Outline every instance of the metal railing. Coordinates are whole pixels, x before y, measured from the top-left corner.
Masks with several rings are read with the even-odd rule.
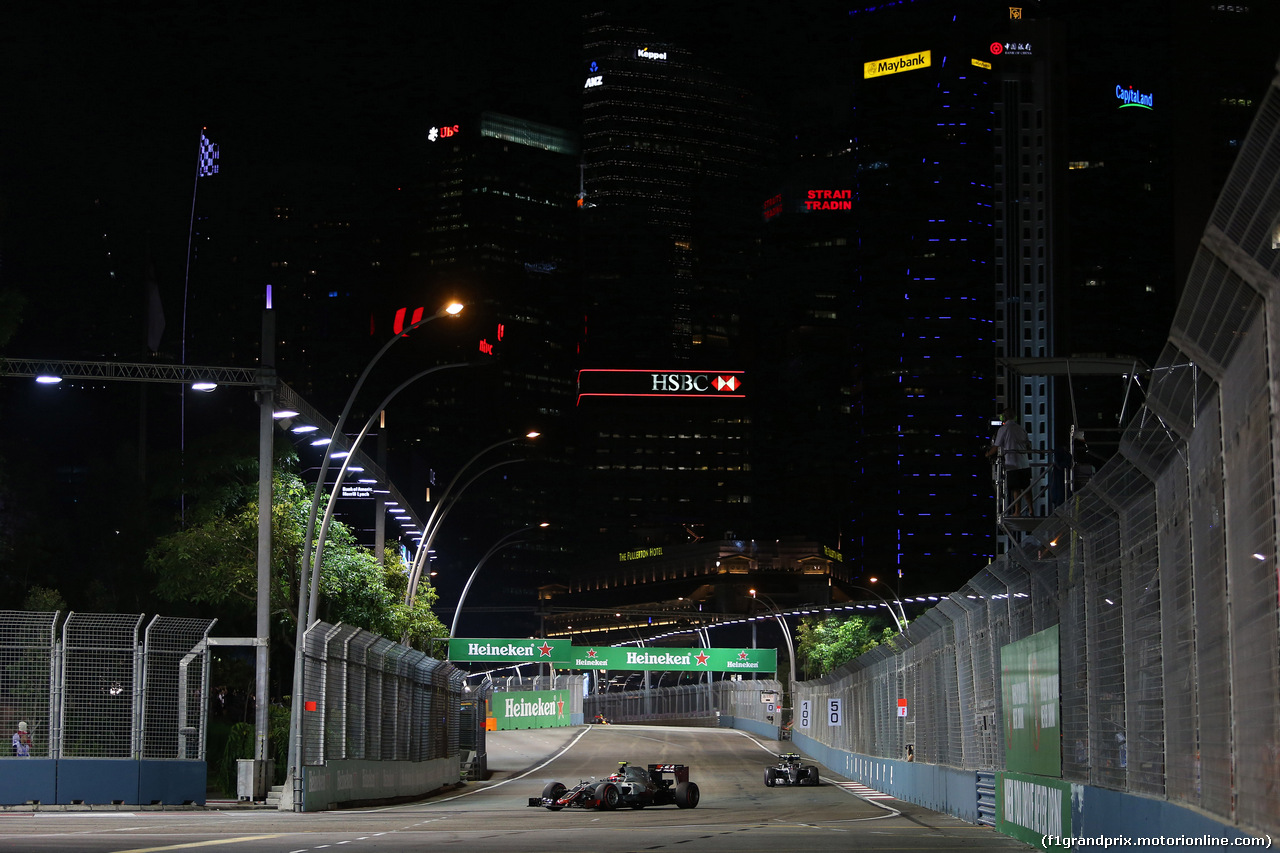
[[[139,638],[145,616],[138,614],[37,613],[0,610],[0,712],[11,732],[19,722],[26,722],[31,736],[31,757],[54,758],[177,759],[203,760],[209,692],[207,636],[215,620],[153,617]]]
[[[773,725],[781,725],[783,721],[778,711],[773,712],[774,719],[770,721],[768,707],[761,699],[762,692],[771,692],[781,696],[785,689],[777,680],[732,680],[714,681],[710,687],[704,683],[652,688],[648,690],[632,690],[591,694],[582,701],[585,717],[588,722],[600,715],[611,722],[656,722],[704,719],[710,720],[720,715],[727,715]]]
[[[916,761],[978,771],[1005,769],[1000,666],[1001,648],[1053,625],[1058,628],[1062,780],[1168,800],[1254,833],[1280,834],[1280,666],[1280,585],[1277,528],[1280,395],[1280,83],[1274,80],[1200,243],[1164,352],[1153,370],[1145,404],[1124,428],[1117,453],[1051,516],[1035,524],[1036,549],[1013,548],[912,624],[910,639],[901,636],[820,679],[797,684],[797,701],[840,698],[846,719],[842,727],[816,727],[808,734],[822,744],[867,756],[902,759],[911,744]],[[898,718],[896,698],[906,698],[909,713]]]
[[[465,674],[450,664],[430,657],[419,651],[352,626],[317,622],[304,635],[303,667],[302,764],[314,766],[340,759],[399,761],[423,761],[460,755],[460,712]]]

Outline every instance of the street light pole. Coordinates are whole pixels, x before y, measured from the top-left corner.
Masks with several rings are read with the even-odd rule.
[[[508,534],[496,542],[481,558],[469,576],[460,595],[450,627],[449,639],[454,639],[457,625],[464,602],[473,582],[481,569],[488,559],[504,547],[515,544],[521,544],[528,540],[516,540],[515,537],[530,531],[551,526],[546,521],[538,524],[524,527]]]
[[[457,495],[452,495],[453,488],[458,480],[475,461],[488,452],[506,444],[513,443],[522,439],[536,439],[541,434],[536,431],[530,431],[524,435],[503,439],[484,448],[471,457],[459,470],[446,487],[424,526],[423,537],[411,567],[407,585],[405,601],[406,605],[412,604],[432,545],[442,522],[456,500],[466,488],[480,476],[495,468],[523,460],[509,460],[489,466],[476,474],[459,489]]]
[[[895,600],[898,605],[898,613],[895,614],[891,603],[878,593],[865,587],[857,586],[857,588],[870,592],[878,597],[885,605],[894,619],[900,633],[909,637],[908,619],[905,613],[900,594],[890,588],[890,590],[895,596]],[[881,581],[875,576],[868,578],[870,584],[875,584]]]
[[[286,795],[291,796],[292,810],[303,811],[304,801],[301,766],[301,732],[304,638],[308,626],[310,594],[308,587],[313,535],[330,455],[326,446],[310,508],[299,576],[299,594],[296,633],[293,686],[291,700],[290,735],[288,766],[289,779],[286,785]],[[434,314],[408,326],[387,341],[368,363],[359,377],[348,398],[331,436],[330,444],[334,443],[341,434],[358,394],[373,368],[392,345],[414,330],[444,316],[456,316],[464,309],[460,302],[450,304]]]
[[[312,563],[307,622],[308,626],[316,620],[318,607],[319,585],[324,545],[338,498],[352,459],[375,422],[389,403],[400,391],[417,380],[437,371],[453,368],[471,366],[471,363],[463,362],[436,366],[417,373],[390,392],[375,409],[346,453],[336,478],[316,540],[314,556]],[[326,445],[326,458],[331,458],[330,449],[331,445]]]
[[[797,675],[796,670],[796,655],[789,627],[780,613],[780,609],[771,598],[755,589],[750,589],[750,594],[753,599],[760,598],[764,599],[767,604],[773,608],[773,616],[780,626],[788,652],[790,665],[790,671],[788,681],[788,697],[794,697],[794,687]]]

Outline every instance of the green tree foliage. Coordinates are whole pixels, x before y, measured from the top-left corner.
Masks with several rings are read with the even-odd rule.
[[[23,610],[33,612],[50,612],[66,610],[66,601],[59,590],[36,586],[29,589],[26,597],[23,602]]]
[[[147,552],[146,567],[155,575],[157,594],[166,601],[197,603],[204,612],[223,618],[223,614],[249,615],[256,611],[258,514],[256,462],[229,461],[218,476],[204,483],[186,528],[161,538]],[[447,635],[447,630],[430,609],[438,596],[432,587],[421,588],[413,608],[404,606],[405,574],[392,553],[380,566],[373,553],[359,546],[348,527],[333,521],[326,536],[320,585],[320,619],[355,625],[394,640],[406,638],[410,644],[426,650],[428,638]],[[292,646],[295,632],[299,568],[312,495],[311,490],[297,475],[276,467],[273,490],[270,606],[277,637]]]
[[[797,654],[804,679],[820,677],[843,664],[855,659],[880,644],[890,642],[895,635],[894,629],[886,627],[877,631],[873,621],[859,616],[842,619],[834,616],[828,616],[824,618],[806,617],[800,621],[797,631]]]

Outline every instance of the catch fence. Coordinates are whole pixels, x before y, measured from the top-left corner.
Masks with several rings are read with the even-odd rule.
[[[843,704],[844,726],[815,726],[808,734],[823,745],[867,756],[905,760],[910,745],[917,761],[982,772],[1006,768],[1000,664],[1002,646],[1058,625],[1062,780],[1183,804],[1248,832],[1280,835],[1280,583],[1277,573],[1277,458],[1280,442],[1280,268],[1280,98],[1274,81],[1202,238],[1165,350],[1150,375],[1146,401],[1122,433],[1118,454],[1024,541],[909,626],[909,633],[818,680],[798,684],[795,699],[822,709],[833,698]],[[898,716],[897,699],[907,699],[907,716]]]
[[[710,723],[722,715],[730,715],[737,719],[750,720],[769,725],[782,725],[779,712],[761,700],[762,693],[774,693],[781,698],[784,687],[776,680],[737,680],[725,679],[708,685],[704,683],[652,688],[647,691],[614,691],[591,694],[584,699],[583,706],[586,720],[590,721],[599,715],[612,722],[676,722],[702,719]]]
[[[27,724],[33,758],[167,759],[204,760],[209,672],[207,638],[215,620],[152,617],[143,631],[144,615],[0,611],[0,716],[11,733],[21,721]]]
[[[302,765],[319,766],[335,760],[427,761],[459,756],[461,715],[465,673],[446,662],[432,658],[423,653],[353,626],[315,622],[304,636],[304,693],[306,699],[302,716]]]

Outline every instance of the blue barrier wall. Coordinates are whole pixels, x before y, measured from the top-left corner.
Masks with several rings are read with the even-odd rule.
[[[780,740],[780,727],[778,726],[750,719],[721,714],[716,718],[718,727],[723,728],[734,728],[740,730],[747,731],[774,741]]]
[[[1174,840],[1163,846],[1177,846],[1179,850],[1220,851],[1223,846],[1216,840],[1253,837],[1209,816],[1170,802],[1112,790],[1078,784],[1072,785],[1070,834],[1075,837],[1106,837],[1131,839],[1163,837]],[[977,773],[943,766],[863,756],[832,748],[800,733],[793,732],[792,738],[798,750],[836,772],[896,798],[977,823]],[[734,727],[769,736],[740,720]]]
[[[190,760],[140,760],[139,765],[139,790],[137,802],[143,805],[179,805],[186,804],[205,805],[208,778],[206,762]]]
[[[7,759],[0,763],[0,805],[107,805],[112,804],[155,805],[206,804],[207,762],[194,760],[68,759],[32,759]]]
[[[49,804],[56,802],[57,782],[57,763],[54,759],[31,758],[0,759],[0,805]]]

